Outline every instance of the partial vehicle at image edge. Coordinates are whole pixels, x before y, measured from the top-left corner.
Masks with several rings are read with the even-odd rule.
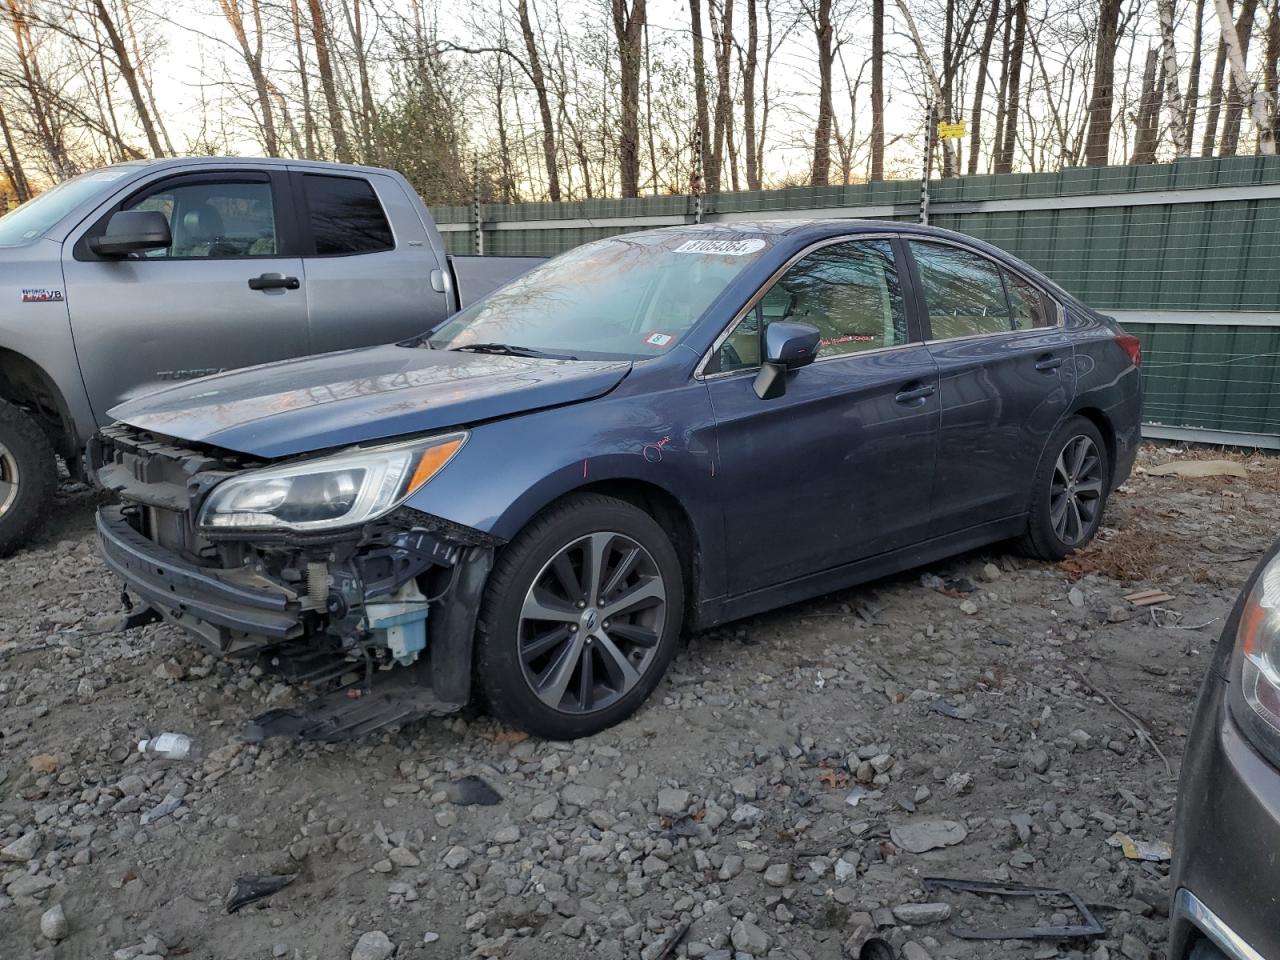
[[[124,502],[98,511],[103,557],[148,608],[223,654],[257,655],[263,667],[317,688],[318,699],[256,718],[248,733],[341,739],[417,717],[453,713],[477,696],[503,721],[557,740],[592,734],[632,714],[659,683],[682,635],[1008,539],[1033,555],[1056,560],[1087,544],[1100,526],[1108,494],[1130,474],[1140,436],[1139,343],[1039,273],[989,245],[944,230],[864,221],[797,221],[673,228],[596,241],[549,261],[413,341],[279,363],[256,371],[227,373],[121,405],[91,447],[96,479]]]
[[[1173,894],[1168,960],[1277,960],[1280,956],[1280,800],[1280,540],[1253,570],[1225,624],[1197,700],[1181,766],[1174,841]]]
[[[118,164],[67,180],[0,218],[0,556],[24,544],[51,504],[60,456],[79,479],[83,447],[114,405],[153,390],[215,372],[298,356],[398,340],[418,334],[540,261],[536,258],[450,257],[424,204],[400,174],[384,169],[302,161],[219,158],[183,158]]]

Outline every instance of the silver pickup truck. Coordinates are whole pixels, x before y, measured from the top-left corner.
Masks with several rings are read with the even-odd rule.
[[[188,158],[118,164],[70,179],[0,218],[0,556],[25,542],[53,498],[57,456],[79,477],[83,446],[115,405],[177,381],[270,361],[400,340],[419,334],[539,262],[536,258],[450,257],[425,205],[401,175],[386,169],[288,160]]]

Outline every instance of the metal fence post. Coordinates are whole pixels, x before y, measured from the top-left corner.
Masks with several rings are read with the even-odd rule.
[[[472,211],[473,233],[473,251],[475,255],[484,255],[484,249],[483,224],[481,212],[481,189],[478,154],[474,154],[473,159],[473,196]]]
[[[929,187],[933,158],[933,136],[935,125],[935,105],[929,101],[926,119],[924,160],[921,187],[920,210],[920,223],[927,226],[929,222]]]

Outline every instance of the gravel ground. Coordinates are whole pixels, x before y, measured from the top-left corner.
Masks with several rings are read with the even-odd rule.
[[[1253,561],[1280,529],[1280,461],[1243,457],[1248,477],[1193,480],[1136,474],[1112,503],[1100,544],[1062,566],[1035,564],[993,549],[779,611],[694,638],[642,713],[606,734],[572,744],[532,741],[479,715],[417,724],[365,743],[333,746],[239,742],[239,723],[293,694],[245,663],[213,661],[167,625],[111,633],[120,590],[96,556],[91,529],[94,495],[67,485],[54,521],[35,546],[0,564],[0,957],[186,958],[585,957],[874,957],[867,940],[879,936],[904,957],[1150,957],[1166,938],[1167,864],[1132,861],[1107,841],[1119,832],[1152,843],[1171,840],[1176,771],[1194,696],[1221,623]],[[1092,940],[976,943],[955,938],[949,928],[1077,922],[1063,907],[924,890],[927,875],[1068,887],[1093,907],[1108,933]],[[136,740],[166,730],[191,733],[202,753],[182,763],[132,753]],[[228,915],[227,895],[240,875],[296,875],[274,896]],[[494,806],[461,805],[456,779],[479,776],[502,796]],[[1140,610],[1122,599],[1139,588],[1167,589],[1174,599]],[[1144,449],[1141,467],[1199,455]]]

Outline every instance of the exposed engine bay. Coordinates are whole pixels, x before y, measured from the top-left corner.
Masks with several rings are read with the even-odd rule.
[[[216,529],[198,521],[212,491],[225,482],[275,465],[219,449],[191,447],[120,423],[103,430],[90,446],[90,464],[99,485],[119,495],[123,505],[102,508],[97,521],[104,559],[127,583],[125,600],[135,593],[146,607],[128,618],[135,624],[161,618],[184,629],[217,655],[257,655],[264,667],[321,695],[303,708],[270,711],[249,724],[245,734],[255,738],[288,733],[314,739],[345,739],[389,724],[459,710],[470,698],[471,643],[481,591],[498,542],[484,533],[402,506],[363,524],[321,531]]]

